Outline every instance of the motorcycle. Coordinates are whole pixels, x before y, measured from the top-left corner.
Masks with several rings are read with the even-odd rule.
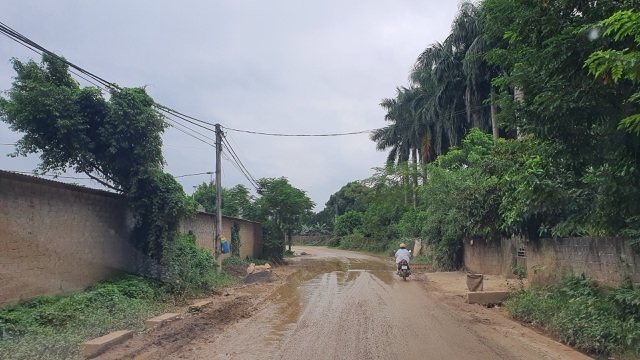
[[[398,275],[402,277],[404,281],[406,281],[408,276],[411,275],[411,271],[409,265],[407,261],[403,259],[399,264]]]

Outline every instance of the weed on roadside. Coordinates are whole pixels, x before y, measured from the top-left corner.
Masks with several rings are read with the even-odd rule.
[[[152,279],[131,275],[123,275],[95,284],[83,292],[65,295],[45,296],[0,308],[0,359],[85,359],[79,355],[80,343],[116,330],[143,330],[143,320],[162,313],[170,306],[184,298],[177,296],[162,283]],[[230,280],[225,276],[212,278],[211,284],[227,284]]]
[[[613,354],[622,354],[640,356],[640,290],[629,284],[616,289],[608,289],[600,287],[583,275],[579,276],[570,274],[557,284],[513,293],[506,305],[510,315],[519,320],[541,327],[563,342],[586,352],[606,355]]]

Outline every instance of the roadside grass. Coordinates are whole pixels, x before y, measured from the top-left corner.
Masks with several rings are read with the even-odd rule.
[[[0,309],[0,359],[85,359],[79,354],[81,342],[118,330],[143,330],[143,320],[164,312],[171,306],[184,301],[184,297],[172,293],[159,281],[138,276],[125,274],[95,284],[83,292],[71,294],[39,297]],[[214,286],[224,286],[235,280],[231,277],[223,274],[213,279]]]
[[[640,289],[629,283],[614,289],[600,287],[583,275],[568,274],[558,284],[542,287],[534,287],[528,291],[515,292],[505,303],[511,316],[519,320],[542,328],[561,341],[580,350],[594,354],[613,355],[625,358],[640,358]]]

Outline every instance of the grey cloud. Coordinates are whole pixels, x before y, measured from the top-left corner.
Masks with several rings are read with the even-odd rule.
[[[155,1],[149,0],[96,2],[73,0],[50,2],[23,0],[3,7],[3,22],[92,72],[125,86],[145,86],[156,101],[193,116],[229,127],[260,131],[288,133],[321,133],[344,132],[382,127],[384,112],[378,105],[382,98],[394,96],[395,86],[406,84],[409,70],[418,54],[432,42],[444,40],[457,7],[453,1],[336,1]],[[366,178],[372,174],[371,168],[382,165],[386,155],[377,151],[366,135],[318,139],[265,137],[229,132],[234,146],[255,178],[287,176],[294,185],[307,191],[320,211],[328,197],[349,181]],[[213,170],[213,149],[173,129],[168,129],[164,137],[167,170],[176,176]],[[0,91],[10,88],[13,71],[7,61],[14,56],[22,59],[38,57],[5,38],[0,38]],[[37,162],[35,158],[19,159],[0,157],[0,169],[31,170]],[[225,161],[223,185],[248,184],[235,168]],[[209,175],[179,178],[186,191],[191,192],[193,185],[209,180]],[[19,136],[0,123],[0,143],[15,141]],[[10,152],[10,148],[1,146],[0,153]],[[209,137],[214,134],[198,129]]]

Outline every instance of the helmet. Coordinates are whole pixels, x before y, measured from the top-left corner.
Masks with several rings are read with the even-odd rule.
[[[406,245],[403,243],[401,243],[400,246],[400,248],[406,248]]]

